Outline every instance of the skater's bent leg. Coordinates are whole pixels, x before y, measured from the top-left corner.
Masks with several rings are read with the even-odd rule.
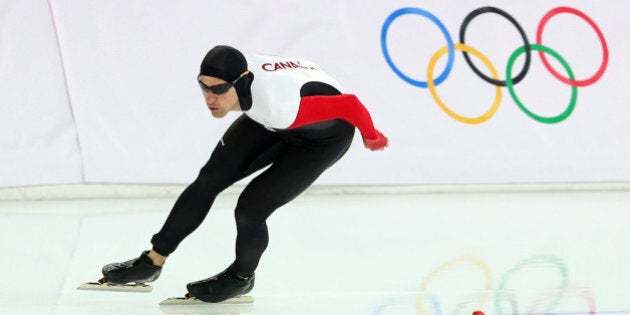
[[[194,182],[185,189],[175,203],[163,227],[152,239],[153,249],[155,253],[165,257],[171,254],[186,237],[198,228],[207,215],[217,195],[235,182],[269,164],[272,158],[261,161],[261,156],[266,157],[271,149],[276,147],[279,140],[277,135],[243,115],[231,125],[215,148],[207,164],[202,168]]]
[[[319,171],[313,170],[314,176],[301,176],[293,178],[294,173],[274,165],[256,178],[246,187],[239,199],[235,212],[235,217],[237,229],[236,250],[236,258],[230,269],[239,276],[247,276],[253,274],[259,263],[260,259],[268,244],[269,238],[266,220],[276,209],[294,199],[309,186],[323,170]]]
[[[305,190],[329,167],[345,154],[351,143],[354,129],[349,125],[344,127],[340,139],[320,146],[310,147],[290,146],[285,151],[274,163],[271,167],[253,180],[245,189],[239,198],[235,213],[237,227],[236,258],[230,269],[237,275],[245,276],[253,274],[259,263],[260,259],[268,244],[269,238],[266,220],[276,209],[292,200]]]

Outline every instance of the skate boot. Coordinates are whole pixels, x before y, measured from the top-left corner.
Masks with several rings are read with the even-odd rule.
[[[103,267],[102,272],[105,280],[110,283],[117,284],[126,284],[132,282],[139,284],[156,281],[160,275],[162,267],[153,265],[153,261],[148,255],[149,251],[144,251],[140,257],[123,262],[109,264]]]
[[[220,302],[246,294],[253,289],[255,277],[253,274],[246,279],[241,278],[235,274],[228,267],[226,270],[212,277],[195,282],[189,283],[187,286],[189,296],[193,297],[205,302],[216,303]]]

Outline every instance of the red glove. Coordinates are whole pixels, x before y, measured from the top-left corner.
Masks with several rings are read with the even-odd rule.
[[[378,150],[384,150],[384,148],[388,146],[388,138],[383,135],[380,131],[376,130],[377,134],[377,138],[373,139],[369,139],[363,138],[364,146],[369,149],[373,151]]]

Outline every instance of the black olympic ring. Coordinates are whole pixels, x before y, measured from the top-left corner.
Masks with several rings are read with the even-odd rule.
[[[526,57],[525,62],[521,71],[517,76],[512,79],[514,85],[518,83],[526,76],[530,66],[531,56],[531,47],[525,32],[519,23],[508,13],[496,7],[486,6],[477,9],[469,13],[462,22],[459,33],[460,43],[465,44],[465,33],[468,26],[473,19],[478,16],[485,13],[495,13],[504,17],[514,25],[518,31],[524,43]],[[478,69],[471,60],[467,51],[462,51],[464,57],[466,62],[477,75],[485,81],[491,84],[504,87],[507,85],[506,80],[496,80],[487,76]]]

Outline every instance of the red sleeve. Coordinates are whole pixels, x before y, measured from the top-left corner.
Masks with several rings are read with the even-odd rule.
[[[302,97],[296,119],[288,128],[297,128],[308,124],[335,119],[342,119],[350,123],[359,129],[364,139],[371,140],[379,138],[379,132],[375,129],[370,114],[364,106],[355,95],[349,94],[340,94],[342,95],[322,96],[308,96]]]

